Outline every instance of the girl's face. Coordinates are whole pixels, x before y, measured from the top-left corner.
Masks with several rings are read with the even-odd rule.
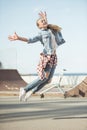
[[[37,22],[38,27],[41,29],[43,28],[46,29],[48,25],[47,21],[44,20],[46,19],[39,19]]]

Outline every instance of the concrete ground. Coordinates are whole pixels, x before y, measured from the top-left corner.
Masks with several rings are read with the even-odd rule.
[[[38,98],[40,97],[33,97],[33,96],[27,101],[29,102],[19,102],[17,96],[1,96],[0,99],[0,130],[87,130],[87,98],[67,98],[65,99],[57,97],[46,97],[43,99]]]

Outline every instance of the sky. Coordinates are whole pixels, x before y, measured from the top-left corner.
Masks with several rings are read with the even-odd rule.
[[[55,74],[56,73],[57,73],[63,69],[66,69],[68,73],[87,73],[87,0],[0,0],[0,60],[1,64],[4,69],[16,69],[18,70],[20,74],[24,74],[37,73],[37,72],[36,68],[39,61],[39,55],[41,51],[42,53],[43,47],[39,42],[33,44],[29,44],[19,41],[14,41],[12,42],[8,40],[8,35],[13,35],[15,31],[19,36],[24,36],[22,37],[30,38],[38,34],[39,30],[36,25],[36,21],[38,18],[38,13],[41,11],[46,11],[47,13],[48,22],[54,24],[58,25],[63,28],[62,29],[62,34],[66,42],[64,45],[62,45],[57,49],[58,63]]]

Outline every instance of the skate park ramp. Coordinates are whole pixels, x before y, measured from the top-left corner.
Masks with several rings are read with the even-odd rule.
[[[72,89],[68,91],[66,91],[65,96],[66,97],[87,97],[87,76],[82,82]]]
[[[0,72],[0,91],[15,91],[13,90],[18,91],[19,91],[20,87],[23,87],[27,85],[27,84],[21,77],[17,70],[11,69],[13,70],[5,69],[1,69]]]

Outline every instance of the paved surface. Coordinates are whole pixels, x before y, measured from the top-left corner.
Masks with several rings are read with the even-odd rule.
[[[22,102],[20,103],[17,96],[13,97],[9,96],[10,97],[0,97],[0,130],[87,130],[87,98],[69,98],[65,99],[61,98],[47,98],[41,99],[38,97],[31,97],[28,101],[27,103]]]

